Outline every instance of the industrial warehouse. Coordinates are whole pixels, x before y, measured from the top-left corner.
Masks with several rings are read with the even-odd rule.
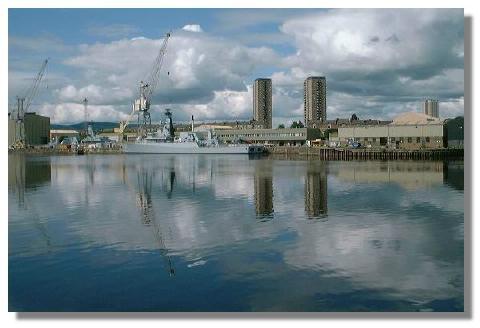
[[[25,143],[28,145],[42,145],[47,144],[50,140],[50,118],[44,116],[38,115],[34,112],[28,112],[24,114],[24,117],[22,123],[15,119],[9,117],[8,124],[8,141],[9,145],[14,145],[24,138]]]
[[[353,142],[357,142],[363,146],[376,148],[385,147],[396,149],[435,149],[447,147],[447,139],[446,126],[442,120],[419,113],[404,113],[395,118],[392,123],[387,125],[339,127],[337,133],[332,133],[329,138],[330,144],[337,145],[347,145]]]

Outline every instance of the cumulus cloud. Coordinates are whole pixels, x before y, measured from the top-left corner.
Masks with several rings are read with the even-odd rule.
[[[49,116],[52,123],[67,124],[65,123],[79,122],[84,121],[84,106],[80,101],[75,103],[71,102],[64,102],[56,104],[46,103],[40,106],[37,111],[39,114]],[[88,104],[88,120],[101,121],[118,122],[127,119],[128,115],[126,114],[127,110],[126,108],[121,108],[110,105],[94,105]]]
[[[445,101],[444,100],[441,104],[441,109],[440,116],[443,117],[452,117],[463,116],[464,114],[464,98],[463,96],[457,99],[452,99]]]
[[[127,102],[133,98],[133,93],[131,89],[114,86],[110,88],[106,88],[98,85],[90,84],[86,86],[78,89],[73,85],[69,85],[65,87],[58,89],[55,91],[61,101],[79,101],[86,98],[91,102],[98,104],[108,104],[112,102],[120,101]]]
[[[237,114],[245,114],[251,106],[251,91],[247,94],[248,76],[264,65],[278,61],[278,57],[273,50],[265,47],[250,48],[232,41],[203,34],[177,31],[172,37],[169,43],[159,83],[153,102],[157,104],[176,104],[180,108],[192,107],[205,119],[212,118],[216,115],[233,118]],[[163,40],[141,39],[124,39],[106,43],[97,43],[93,45],[81,45],[79,54],[66,60],[64,64],[83,70],[84,81],[95,81],[94,85],[79,86],[70,85],[56,92],[62,100],[89,94],[95,99],[103,103],[120,104],[135,96],[138,92],[138,83],[147,76]],[[247,114],[240,118],[247,118]],[[220,104],[225,104],[225,108]]]
[[[182,30],[193,32],[203,32],[203,31],[200,25],[196,24],[188,24],[183,27]]]
[[[199,24],[188,24],[172,33],[157,89],[152,102],[161,112],[164,107],[171,107],[178,118],[187,119],[193,110],[198,119],[250,119],[252,114],[251,85],[257,76],[270,76],[273,81],[273,125],[303,118],[303,82],[307,76],[322,75],[327,77],[327,118],[348,117],[354,112],[361,118],[373,118],[386,119],[406,110],[420,111],[420,103],[426,96],[440,99],[440,116],[447,117],[462,114],[464,89],[463,72],[463,10],[434,9],[379,9],[357,10],[335,9],[308,13],[292,11],[282,16],[280,11],[265,15],[257,15],[245,25],[238,25],[232,35],[221,36],[204,31]],[[50,87],[51,104],[76,103],[86,96],[92,105],[111,106],[124,114],[138,93],[139,82],[146,79],[163,40],[144,37],[125,38],[140,31],[126,24],[90,27],[90,32],[109,34],[113,40],[67,47],[62,64],[66,69],[61,83]],[[278,25],[278,32],[268,32],[276,40],[284,40],[287,50],[276,47],[253,46],[244,32],[265,23]],[[10,49],[25,51],[44,48],[33,38],[27,39],[10,38]],[[18,92],[20,82],[11,81],[16,75],[35,76],[19,66],[22,61],[12,56],[9,63],[14,63],[16,70],[11,69],[9,82],[12,92]],[[63,41],[51,36],[46,44],[64,49]],[[272,45],[276,43],[256,40],[253,44]],[[240,19],[242,11],[238,11],[231,19]]]
[[[443,67],[463,67],[463,58],[455,49],[463,44],[463,16],[461,10],[420,10],[416,9],[408,10],[376,10],[333,10],[300,18],[294,18],[284,23],[280,28],[284,33],[293,36],[298,50],[294,55],[286,59],[294,65],[310,70],[312,66],[324,72],[336,71],[371,72],[382,70],[402,70],[414,76],[419,75],[431,76]],[[424,71],[414,73],[413,69],[424,67]]]
[[[463,12],[458,10],[351,10],[338,9],[290,19],[282,24],[281,31],[294,38],[296,52],[284,59],[284,65],[290,68],[282,72],[275,72],[271,77],[279,83],[301,90],[300,83],[309,75],[323,75],[327,77],[327,115],[329,119],[346,113],[356,112],[363,116],[387,118],[414,106],[417,111],[421,100],[427,97],[434,97],[446,102],[462,97],[464,92],[463,71]],[[444,116],[449,116],[449,112],[443,112]]]
[[[234,120],[240,118],[247,118],[251,114],[252,100],[252,87],[250,84],[245,91],[236,91],[230,90],[214,91],[213,99],[205,103],[188,105],[181,105],[179,109],[180,111],[180,118],[185,120],[192,115],[198,118],[206,120],[213,120],[220,119]]]

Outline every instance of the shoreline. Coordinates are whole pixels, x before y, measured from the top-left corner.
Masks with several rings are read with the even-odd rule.
[[[398,150],[380,149],[369,149],[363,148],[359,149],[345,148],[300,147],[295,147],[282,146],[267,149],[271,155],[300,156],[310,158],[317,158],[323,160],[342,160],[346,161],[353,160],[432,160],[455,159],[464,159],[464,149],[445,148],[439,149]]]
[[[278,147],[268,147],[265,156],[271,157],[277,159],[310,159],[347,161],[354,160],[443,160],[464,159],[464,149],[433,149],[411,150],[362,149],[336,148],[306,147],[284,146]],[[77,155],[79,156],[91,154],[100,155],[119,155],[124,154],[121,148],[86,149],[83,154],[79,154],[76,150],[38,147],[33,148],[8,150],[8,154],[45,155],[64,155],[68,156]]]

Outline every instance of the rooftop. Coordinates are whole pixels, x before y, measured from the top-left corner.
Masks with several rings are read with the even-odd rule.
[[[79,132],[75,130],[67,129],[50,129],[50,133],[53,134],[79,134]]]
[[[444,120],[437,118],[435,118],[431,116],[421,113],[415,112],[407,112],[401,114],[394,118],[392,123],[390,124],[393,125],[414,125],[418,124],[419,125],[438,124],[442,124]]]

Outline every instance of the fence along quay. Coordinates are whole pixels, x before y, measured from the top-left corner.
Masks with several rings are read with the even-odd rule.
[[[280,155],[295,155],[316,157],[322,160],[432,160],[455,159],[463,158],[464,154],[464,149],[434,149],[412,150],[390,150],[382,149],[378,150],[364,149],[331,148],[307,147],[277,146],[279,147],[269,147],[267,151],[269,154]]]

